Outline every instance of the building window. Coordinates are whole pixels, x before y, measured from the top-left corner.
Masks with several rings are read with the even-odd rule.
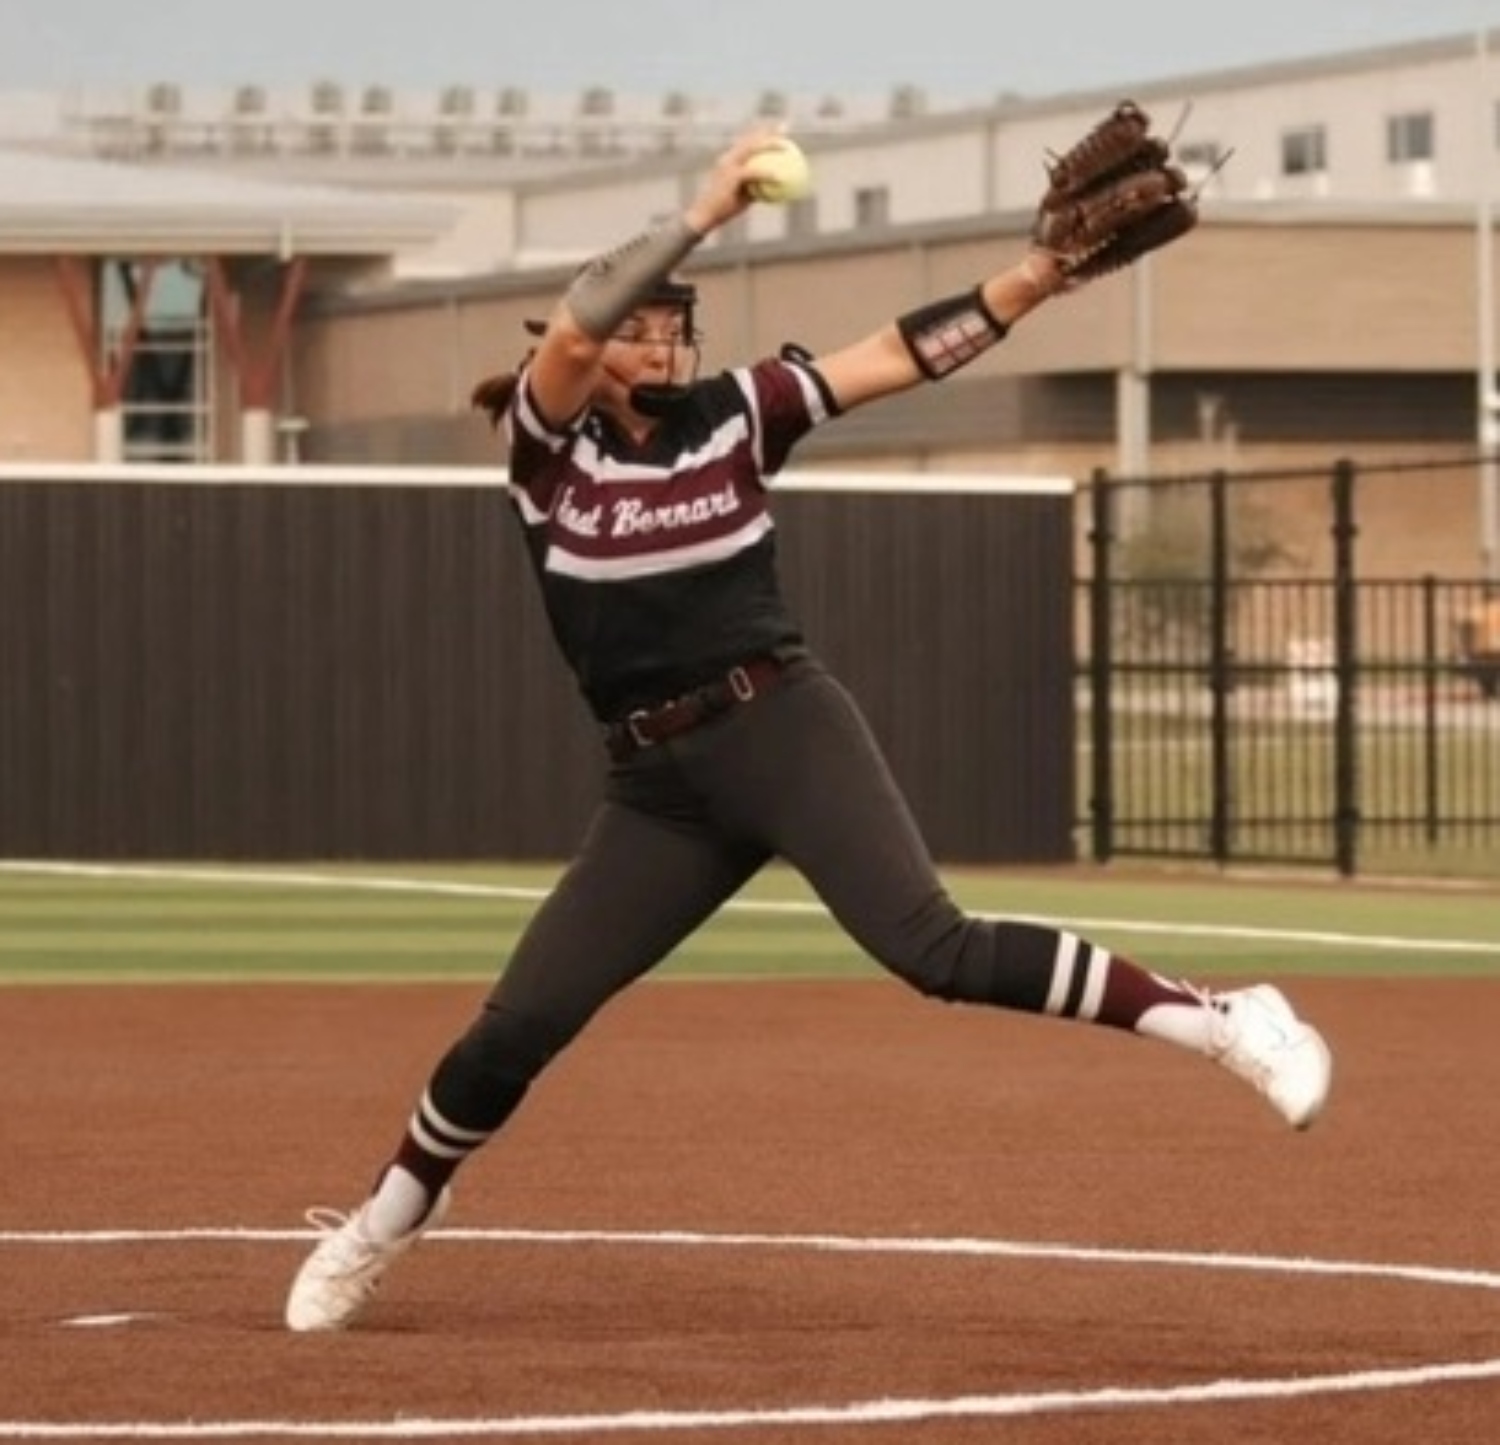
[[[211,349],[204,280],[196,267],[182,261],[166,261],[157,266],[151,280],[143,322],[130,358],[122,395],[123,460],[139,462],[206,462],[213,459]],[[107,357],[118,354],[143,280],[141,269],[130,261],[109,261],[101,266],[101,340]]]
[[[1212,141],[1184,142],[1176,148],[1175,158],[1184,169],[1190,172],[1211,172],[1218,168],[1224,159],[1224,150],[1218,142]]]
[[[786,234],[790,237],[809,237],[815,235],[818,229],[818,217],[816,196],[805,196],[793,201],[786,207],[787,217]]]
[[[1287,176],[1319,174],[1327,170],[1326,129],[1322,126],[1310,126],[1283,133],[1281,145],[1282,155],[1282,173]]]
[[[1174,158],[1186,176],[1191,186],[1197,191],[1216,183],[1221,170],[1229,158],[1230,150],[1216,141],[1193,141],[1184,143],[1174,148]]]
[[[890,193],[888,187],[882,186],[858,187],[854,193],[854,225],[856,229],[884,226],[890,222]]]
[[[717,228],[714,240],[716,245],[725,246],[743,245],[749,241],[751,237],[748,213],[742,213]]]
[[[1431,112],[1415,112],[1387,117],[1387,159],[1394,164],[1433,159],[1435,152],[1434,117]]]

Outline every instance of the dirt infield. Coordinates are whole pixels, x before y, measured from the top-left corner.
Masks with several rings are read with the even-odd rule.
[[[1170,1442],[1462,1443],[1500,1438],[1500,981],[1312,981],[1293,990],[1334,1041],[1340,1072],[1331,1114],[1307,1136],[1294,1135],[1228,1076],[1176,1051],[1091,1028],[928,1004],[886,982],[648,984],[619,1002],[541,1084],[508,1133],[467,1168],[448,1225],[403,1266],[362,1329],[337,1337],[293,1337],[279,1326],[284,1288],[308,1246],[304,1207],[352,1204],[396,1137],[429,1065],[478,1000],[476,987],[8,989],[0,993],[4,1181],[0,1193],[0,1439],[48,1438],[673,1440],[1157,1445]]]

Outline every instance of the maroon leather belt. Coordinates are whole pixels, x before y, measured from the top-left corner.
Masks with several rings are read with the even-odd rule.
[[[774,688],[782,678],[785,663],[764,655],[732,667],[720,678],[655,707],[638,709],[606,726],[605,745],[612,760],[622,762],[644,750],[692,730]]]

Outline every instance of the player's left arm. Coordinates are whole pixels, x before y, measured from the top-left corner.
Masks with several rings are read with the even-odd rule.
[[[1198,223],[1197,195],[1173,161],[1171,142],[1153,133],[1149,116],[1131,101],[1123,101],[1063,153],[1052,157],[1025,256],[967,292],[936,300],[905,314],[865,338],[819,359],[818,367],[842,410],[912,387],[921,380],[940,381],[999,343],[1017,321],[1052,296],[1125,268],[1187,234]]]
[[[889,322],[858,341],[817,358],[814,363],[842,412],[913,387],[926,380],[941,380],[1004,339],[1010,328],[1061,288],[1062,278],[1052,257],[1045,252],[1036,251],[965,292],[921,306]]]

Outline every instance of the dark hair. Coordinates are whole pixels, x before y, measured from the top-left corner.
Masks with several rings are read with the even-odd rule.
[[[519,380],[518,372],[513,371],[493,375],[482,379],[473,387],[470,399],[471,406],[486,413],[492,428],[498,428],[515,393]]]

